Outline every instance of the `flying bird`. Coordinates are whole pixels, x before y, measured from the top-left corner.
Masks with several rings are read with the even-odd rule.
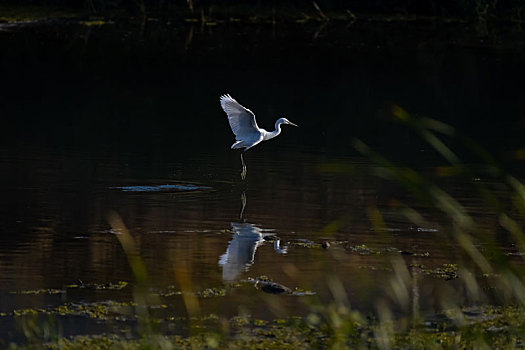
[[[297,125],[284,118],[279,118],[275,123],[275,131],[267,131],[264,129],[258,127],[254,113],[250,110],[244,107],[228,94],[226,94],[220,97],[221,106],[227,115],[232,130],[236,137],[236,141],[231,147],[231,149],[242,149],[241,154],[242,170],[241,175],[242,179],[245,179],[247,171],[243,156],[244,152],[262,142],[273,138],[277,136],[281,133],[281,125],[284,124],[292,125],[297,127]]]

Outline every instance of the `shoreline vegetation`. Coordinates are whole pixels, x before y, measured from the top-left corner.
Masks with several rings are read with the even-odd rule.
[[[186,335],[163,335],[158,329],[176,321],[161,319],[139,319],[138,324],[141,329],[138,336],[131,336],[123,331],[127,328],[121,326],[123,334],[78,335],[69,337],[61,337],[57,333],[60,326],[49,318],[45,322],[33,316],[25,316],[21,323],[28,341],[21,346],[11,342],[6,349],[210,349],[362,349],[437,349],[448,348],[459,349],[482,348],[514,349],[523,347],[524,320],[525,314],[523,308],[516,306],[482,306],[448,310],[435,316],[434,320],[425,320],[412,324],[410,320],[404,319],[381,322],[365,319],[347,309],[342,313],[343,308],[336,311],[336,305],[331,305],[328,313],[311,313],[307,318],[293,317],[268,321],[245,316],[238,316],[227,319],[213,314],[191,318]],[[113,321],[116,326],[120,323]]]
[[[0,23],[20,23],[47,20],[89,20],[95,18],[105,21],[132,19],[163,20],[202,23],[209,25],[232,22],[251,23],[284,23],[373,21],[382,22],[475,22],[522,23],[525,16],[525,2],[520,0],[512,1],[460,1],[455,4],[444,4],[428,1],[415,5],[408,1],[400,1],[373,5],[318,1],[298,3],[294,2],[275,2],[271,3],[247,1],[228,2],[196,1],[192,0],[172,2],[154,1],[103,1],[87,0],[80,3],[71,4],[65,1],[37,1],[30,3],[10,2],[0,5]]]

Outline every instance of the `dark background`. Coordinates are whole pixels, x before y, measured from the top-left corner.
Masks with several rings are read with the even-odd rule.
[[[272,130],[275,119],[283,115],[301,126],[300,130],[286,136],[289,143],[331,154],[353,153],[352,140],[358,138],[388,153],[408,158],[426,147],[410,131],[389,121],[388,109],[391,104],[397,104],[413,114],[438,119],[473,137],[502,159],[521,146],[525,118],[524,77],[524,44],[513,27],[498,26],[479,33],[479,28],[466,24],[359,22],[352,24],[250,24],[230,23],[211,27],[158,21],[119,21],[100,26],[89,26],[74,22],[27,25],[14,30],[0,32],[0,69],[2,80],[0,87],[0,118],[3,136],[0,142],[11,145],[22,142],[47,145],[59,150],[76,149],[105,152],[123,148],[130,151],[172,155],[174,151],[185,155],[224,147],[226,151],[233,139],[218,101],[220,94],[229,93],[241,103],[255,112],[261,127]],[[267,147],[280,147],[272,142]]]
[[[58,5],[71,8],[84,9],[94,12],[116,9],[124,10],[131,14],[149,11],[197,12],[201,9],[212,10],[219,14],[242,14],[246,15],[250,12],[261,15],[277,10],[279,16],[289,16],[304,11],[312,12],[313,8],[312,2],[295,0],[284,1],[240,0],[195,0],[191,1],[183,0],[79,0],[75,1],[61,0],[43,0],[21,1],[11,0],[4,3],[23,5],[31,4],[42,5]],[[317,0],[316,2],[323,11],[329,14],[343,14],[349,10],[353,13],[364,14],[411,14],[447,17],[504,17],[523,18],[524,0],[501,0],[497,1],[485,0],[444,0],[397,0],[391,1],[379,0],[371,1],[355,0],[351,1],[339,0]]]

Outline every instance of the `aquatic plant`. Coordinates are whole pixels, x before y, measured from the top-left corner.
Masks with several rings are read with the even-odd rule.
[[[391,265],[394,273],[391,279],[392,296],[376,301],[379,332],[374,336],[386,347],[391,346],[397,334],[407,332],[411,334],[419,332],[421,318],[418,303],[418,274],[424,274],[448,280],[460,279],[462,292],[448,285],[448,294],[442,295],[438,301],[442,309],[463,316],[463,306],[485,302],[512,305],[521,313],[525,308],[525,285],[523,279],[523,265],[505,256],[505,249],[498,241],[502,232],[506,232],[507,239],[513,240],[520,252],[525,248],[525,237],[522,230],[525,204],[525,186],[515,177],[506,172],[491,155],[472,139],[450,126],[434,119],[414,117],[398,106],[392,106],[391,115],[394,121],[411,129],[448,163],[445,173],[442,166],[429,176],[410,168],[397,166],[373,151],[359,139],[355,141],[356,149],[371,160],[375,166],[368,168],[373,174],[398,184],[410,194],[411,202],[403,203],[398,199],[391,199],[392,207],[414,224],[423,227],[429,227],[427,219],[414,208],[417,203],[433,210],[433,220],[437,220],[441,226],[440,232],[432,236],[443,242],[443,249],[454,252],[454,258],[457,262],[430,269],[423,265],[409,264],[398,256],[391,257]],[[489,229],[480,227],[461,200],[454,198],[436,181],[443,176],[457,176],[462,178],[492,211],[497,223],[496,227]],[[397,327],[405,323],[404,327],[395,329],[392,322],[395,318],[392,311],[394,306],[398,309],[409,311],[409,321],[395,323]],[[490,344],[491,338],[479,328],[471,326],[469,336],[477,342]],[[381,228],[375,231],[380,232],[385,225],[378,208],[370,208],[374,215],[370,215],[372,226]],[[446,138],[462,146],[461,154],[469,153],[476,161],[468,163],[461,159],[459,149],[454,151],[447,144]],[[500,197],[488,186],[494,182],[505,185],[509,200]],[[462,324],[464,317],[453,319],[459,328]],[[461,300],[454,297],[462,294],[466,294]],[[509,339],[511,346],[518,344]]]

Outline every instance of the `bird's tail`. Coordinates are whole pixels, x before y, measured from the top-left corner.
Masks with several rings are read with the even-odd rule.
[[[231,146],[231,150],[232,149],[244,148],[245,147],[244,142],[243,140],[239,140],[241,141],[237,141]]]

